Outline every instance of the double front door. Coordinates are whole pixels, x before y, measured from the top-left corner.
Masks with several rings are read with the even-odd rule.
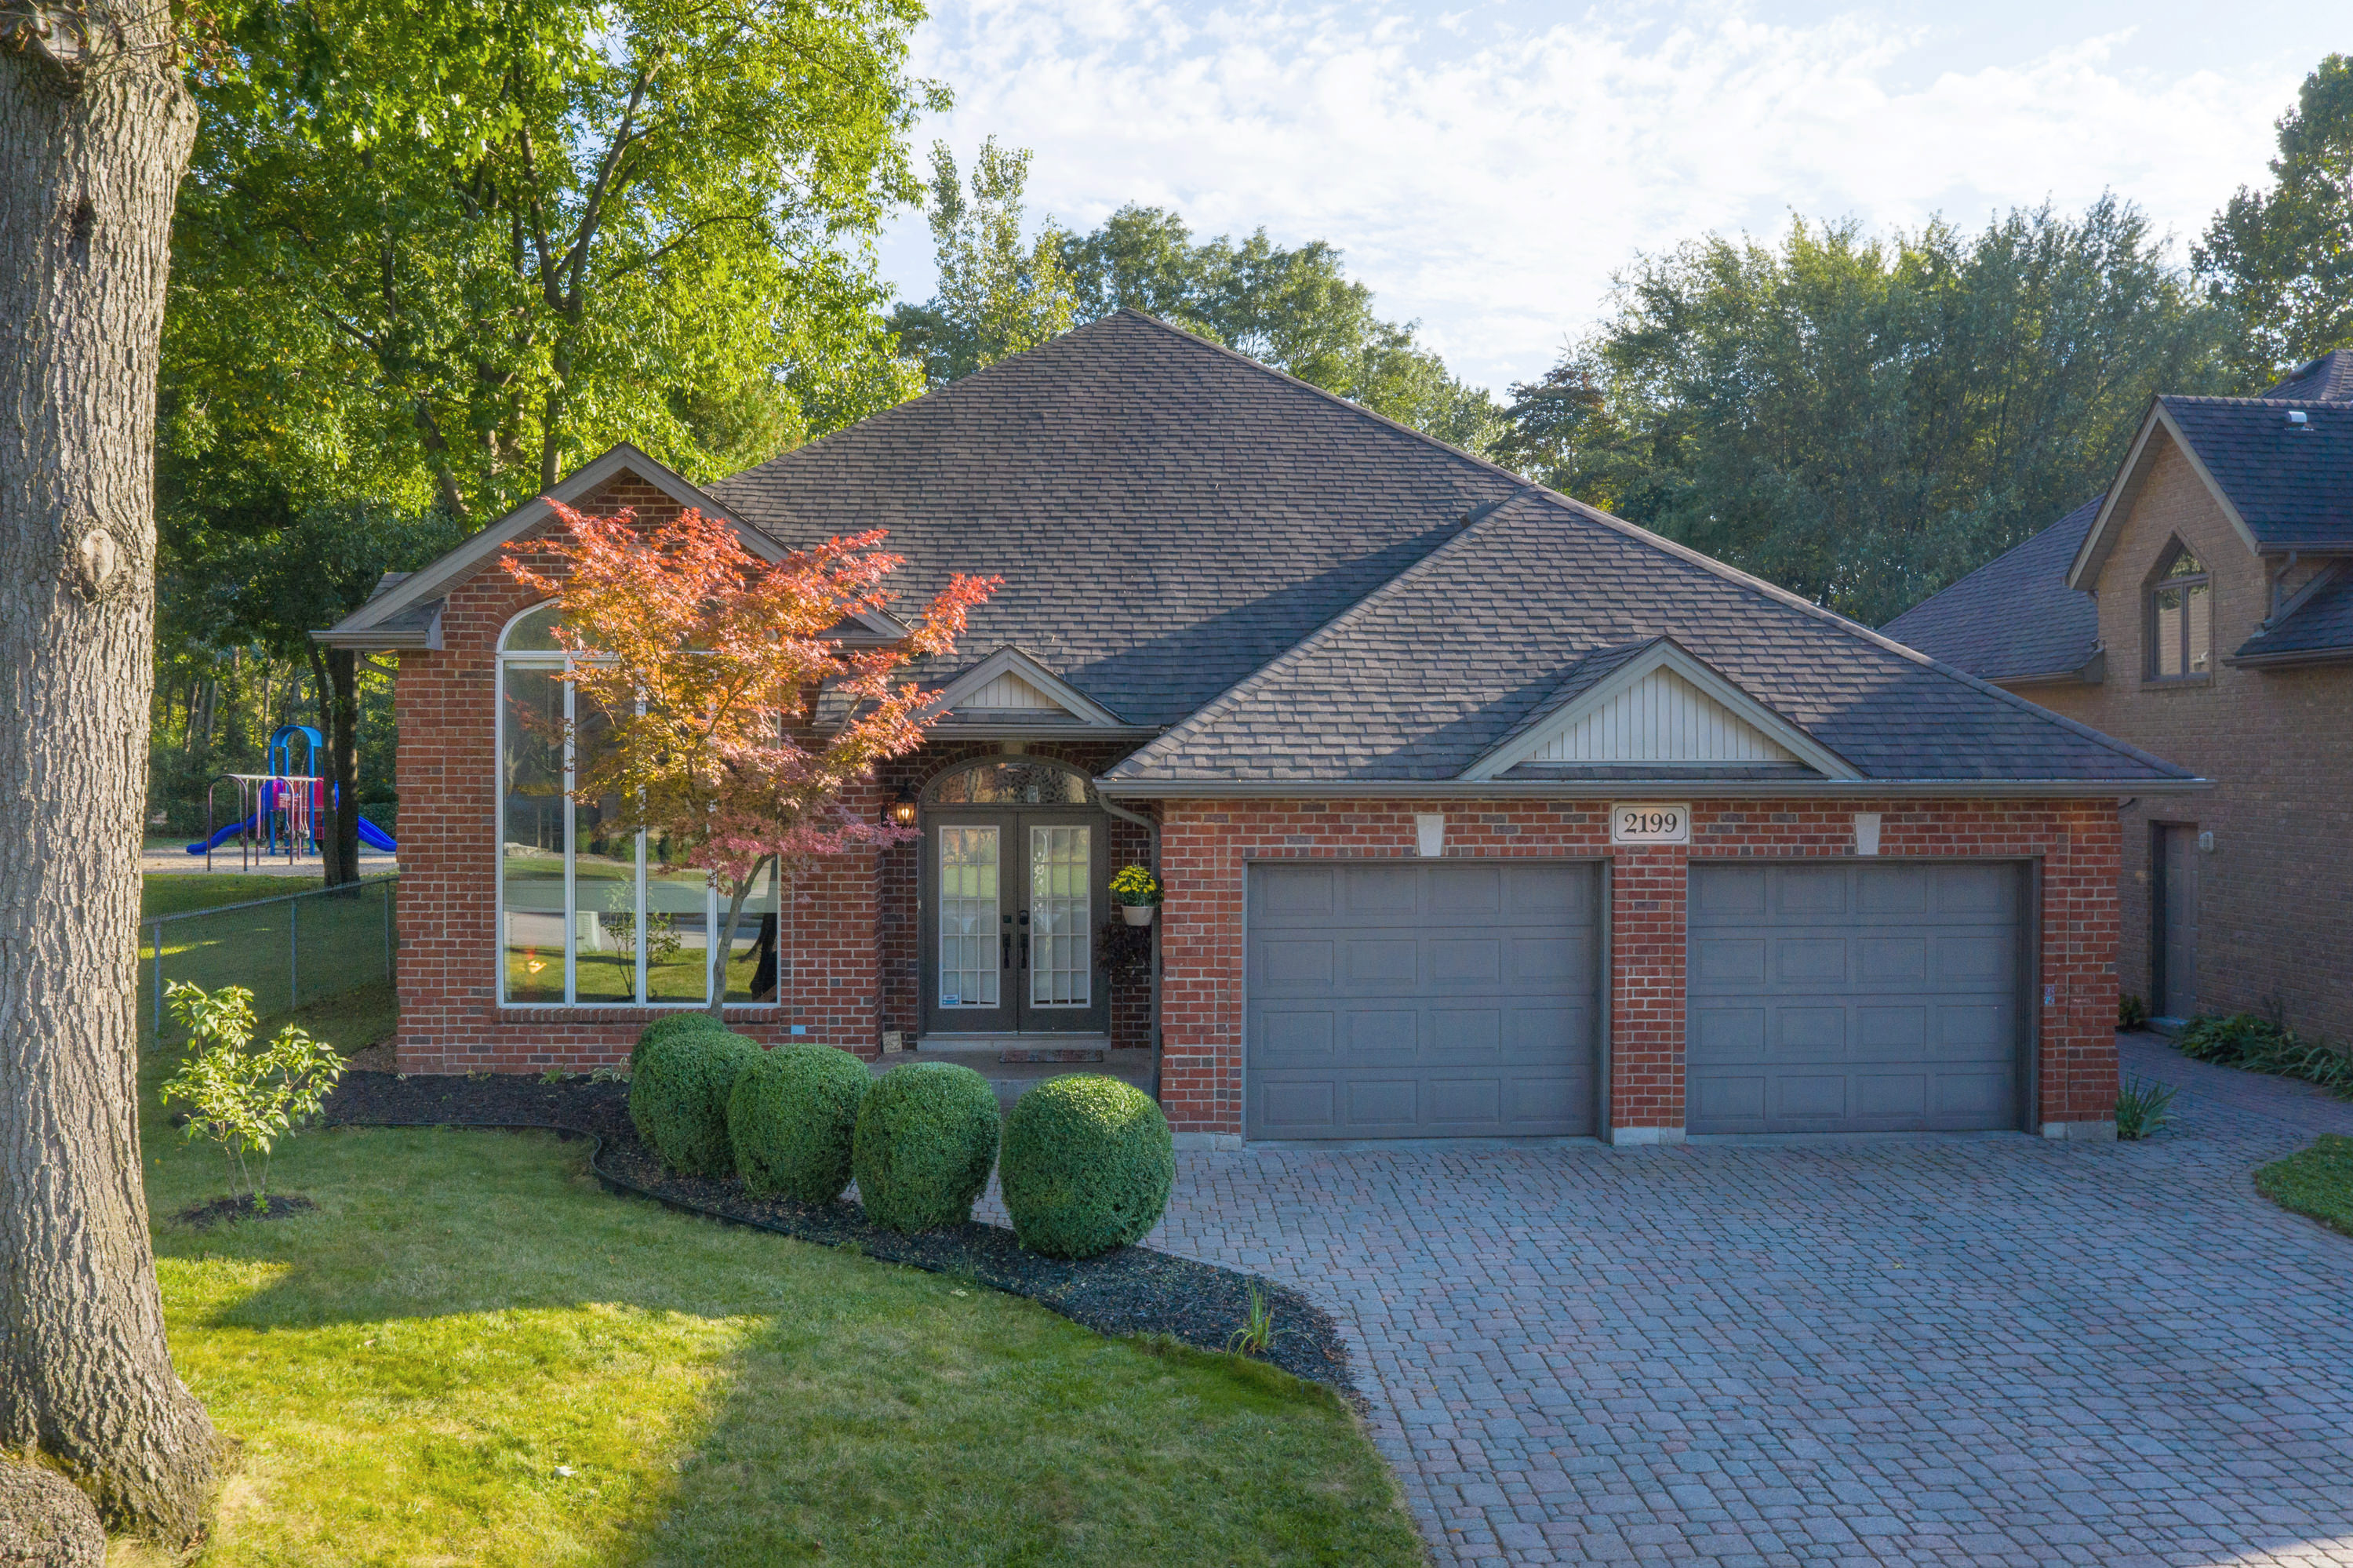
[[[1019,810],[962,809],[934,811],[927,821],[924,841],[923,1029],[925,1033],[1105,1033],[1109,1000],[1099,960],[1096,927],[1108,909],[1107,820],[1098,810],[1072,807]]]

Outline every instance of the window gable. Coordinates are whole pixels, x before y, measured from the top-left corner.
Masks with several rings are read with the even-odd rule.
[[[2153,683],[2204,681],[2212,673],[2212,579],[2197,556],[2177,538],[2161,556],[2146,591],[2144,608],[2147,653],[2144,677]]]

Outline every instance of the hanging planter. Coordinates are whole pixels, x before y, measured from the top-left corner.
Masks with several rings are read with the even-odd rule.
[[[1112,879],[1110,889],[1113,899],[1120,906],[1123,917],[1127,925],[1134,927],[1148,927],[1163,896],[1163,887],[1151,871],[1140,864],[1131,864],[1122,868]]]

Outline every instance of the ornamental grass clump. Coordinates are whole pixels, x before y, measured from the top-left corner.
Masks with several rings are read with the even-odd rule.
[[[852,1165],[867,1218],[888,1228],[909,1233],[964,1224],[987,1182],[997,1151],[1001,1114],[988,1080],[969,1067],[943,1062],[898,1066],[872,1084],[857,1113]]]
[[[680,1033],[704,1031],[726,1032],[724,1024],[707,1012],[695,1011],[671,1013],[655,1020],[642,1030],[630,1055],[629,1071],[634,1075],[645,1052],[656,1042]]]
[[[1071,1075],[1042,1082],[1023,1096],[1007,1120],[999,1179],[1006,1204],[1022,1245],[1045,1255],[1073,1259],[1089,1257],[1139,1240],[1157,1224],[1169,1199],[1174,1179],[1173,1138],[1163,1113],[1148,1094],[1121,1080],[1097,1075]]]
[[[728,1106],[737,1076],[758,1060],[762,1053],[753,1042],[724,1030],[678,1030],[646,1045],[631,1079],[628,1107],[638,1133],[667,1168],[680,1173],[714,1177],[733,1176],[735,1168],[728,1128]]]
[[[738,1171],[748,1192],[757,1197],[782,1194],[809,1204],[828,1204],[839,1200],[851,1180],[854,1137],[859,1107],[873,1081],[868,1066],[851,1053],[818,1044],[797,1044],[766,1053],[737,1076],[729,1103],[727,1124]]]

